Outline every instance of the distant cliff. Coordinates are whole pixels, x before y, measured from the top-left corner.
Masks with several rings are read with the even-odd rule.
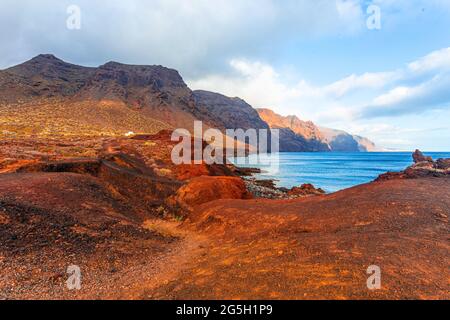
[[[276,128],[281,130],[280,135],[280,144],[282,151],[290,151],[294,152],[309,151],[326,151],[349,152],[367,152],[376,151],[376,145],[366,138],[352,135],[346,132],[317,126],[312,121],[304,121],[295,116],[289,116],[285,117],[278,114],[269,109],[258,109],[261,118],[269,124],[271,128]]]
[[[323,138],[318,128],[311,122],[305,122],[294,116],[284,117],[275,113],[269,109],[257,109],[258,112],[262,119],[273,129],[280,129],[280,151],[285,152],[299,152],[330,151],[329,146],[323,142]]]
[[[324,141],[329,144],[332,151],[343,152],[371,152],[379,150],[374,143],[368,139],[360,136],[350,134],[346,132],[341,130],[337,130],[323,127],[320,127],[320,131],[321,131],[324,137]]]

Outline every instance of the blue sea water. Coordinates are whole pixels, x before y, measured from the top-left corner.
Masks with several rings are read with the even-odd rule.
[[[254,175],[259,179],[271,179],[276,180],[277,186],[289,188],[306,183],[310,183],[317,187],[321,188],[328,192],[334,192],[361,184],[367,183],[376,179],[379,175],[389,171],[401,171],[412,164],[412,152],[384,152],[362,153],[339,153],[335,152],[329,153],[316,152],[314,153],[279,153],[277,158],[279,159],[279,165],[277,171],[269,170],[267,165],[267,161],[258,162],[250,157],[245,159],[247,163],[243,164],[244,158],[234,159],[234,162],[243,167],[254,167],[259,168],[264,171],[260,174]],[[433,157],[433,159],[444,158],[450,158],[450,152],[429,152],[424,154]]]

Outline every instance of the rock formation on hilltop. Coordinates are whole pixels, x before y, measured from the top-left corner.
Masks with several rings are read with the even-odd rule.
[[[192,123],[195,118],[189,113],[191,92],[176,71],[158,66],[132,66],[110,63],[98,68],[86,68],[67,63],[51,55],[39,55],[29,61],[0,72],[0,108],[3,117],[0,121],[0,128],[17,136],[34,134],[43,136],[56,135],[120,135],[130,131],[137,132],[155,133],[175,125]]]
[[[78,92],[86,83],[88,78],[94,73],[95,68],[91,68],[79,66],[64,62],[52,55],[45,54],[37,56],[30,60],[22,64],[7,69],[0,72],[0,85],[1,91],[0,98],[0,102],[14,103],[20,100],[27,100],[39,98],[65,97],[72,96]]]
[[[192,127],[194,119],[190,111],[195,108],[191,91],[176,70],[170,69],[160,66],[147,66],[127,65],[114,62],[110,62],[97,68],[86,84],[79,92],[78,97],[85,99],[103,100],[112,101],[120,101],[130,108],[137,110],[147,116],[164,122],[174,127],[181,127],[189,129]]]

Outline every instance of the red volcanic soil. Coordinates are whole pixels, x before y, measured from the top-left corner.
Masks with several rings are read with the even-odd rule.
[[[119,274],[130,274],[142,261],[150,256],[154,262],[178,242],[176,237],[143,228],[135,217],[134,209],[112,192],[106,185],[96,178],[70,173],[29,173],[0,175],[0,266],[2,271],[0,275],[0,297],[10,299],[47,299],[88,297],[93,298],[104,298],[111,294],[116,294],[124,288],[115,286],[114,279],[120,277],[123,285],[127,285],[127,280]],[[82,269],[84,289],[82,292],[71,292],[64,286],[67,278],[66,270],[69,265],[79,265]],[[142,272],[143,277],[149,277],[146,273]],[[152,275],[148,266],[146,271]]]
[[[210,241],[204,255],[168,285],[161,286],[156,292],[150,292],[143,296],[148,298],[201,299],[429,299],[450,299],[449,264],[450,245],[448,216],[450,212],[450,178],[424,178],[416,180],[399,180],[368,184],[326,196],[292,200],[252,200],[248,201],[220,200],[197,207],[196,214],[189,219],[197,231],[209,235]],[[372,291],[367,289],[367,268],[372,265],[380,266],[382,273],[382,290]]]
[[[179,189],[175,197],[177,201],[191,207],[210,202],[214,200],[223,199],[250,199],[252,198],[251,194],[247,191],[244,181],[238,177],[226,177],[202,176],[193,179],[187,184]]]
[[[3,172],[0,176],[0,298],[7,299],[356,299],[450,299],[449,253],[450,178],[444,161],[425,169],[421,163],[399,175],[391,174],[371,183],[332,194],[288,200],[238,200],[250,198],[240,177],[213,177],[219,173],[233,175],[239,170],[228,166],[205,167],[211,176],[195,177],[203,171],[194,166],[182,168],[192,176],[185,181],[180,178],[180,169],[169,162],[171,146],[164,136],[151,136],[138,139],[103,139],[91,141],[86,145],[79,141],[50,141],[34,144],[30,141],[4,143],[0,155]],[[82,273],[82,290],[72,292],[66,287],[67,269],[71,264],[79,266]],[[373,291],[367,288],[367,268],[372,265],[380,266],[382,289]],[[48,150],[33,150],[45,145]]]

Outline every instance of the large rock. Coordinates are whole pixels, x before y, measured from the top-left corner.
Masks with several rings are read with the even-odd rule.
[[[296,196],[300,197],[312,195],[320,195],[325,194],[325,191],[319,188],[317,189],[311,184],[304,184],[300,186],[292,188],[288,193],[289,196]]]
[[[250,199],[251,197],[246,187],[244,182],[241,178],[233,177],[219,177],[203,176],[192,179],[189,183],[178,190],[175,199],[178,203],[193,207],[194,206],[221,199]]]
[[[436,161],[436,165],[437,169],[446,170],[450,170],[450,159],[439,159]]]
[[[431,157],[424,156],[420,150],[416,150],[413,155],[414,164],[403,171],[399,172],[390,172],[380,175],[375,181],[382,181],[400,179],[411,179],[425,177],[447,177],[450,173],[450,159],[438,159],[435,163]]]
[[[416,150],[413,154],[413,159],[415,163],[426,162],[433,162],[433,159],[431,157],[427,157],[423,155],[423,154],[420,150]]]

